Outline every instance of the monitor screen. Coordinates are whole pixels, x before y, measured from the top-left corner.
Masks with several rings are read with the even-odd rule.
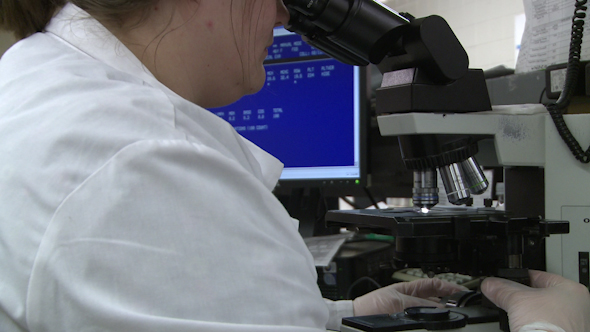
[[[279,185],[291,187],[365,185],[366,177],[365,163],[366,107],[366,79],[365,69],[340,63],[304,42],[301,37],[282,28],[276,28],[274,42],[265,61],[266,81],[261,91],[253,95],[249,95],[226,107],[209,109],[214,113],[228,121],[240,134],[277,158],[285,165]]]

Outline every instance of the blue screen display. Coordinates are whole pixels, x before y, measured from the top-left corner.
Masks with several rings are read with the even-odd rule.
[[[285,166],[281,180],[358,179],[361,173],[360,164],[360,107],[359,68],[340,63],[302,41],[301,37],[282,29],[276,29],[274,43],[265,62],[266,76],[265,85],[259,93],[247,96],[228,106],[210,110],[230,123],[239,133],[283,162]]]

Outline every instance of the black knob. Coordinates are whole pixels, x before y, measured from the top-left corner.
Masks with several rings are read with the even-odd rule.
[[[450,316],[449,313],[451,312],[447,309],[443,309],[434,307],[411,307],[406,309],[405,308],[405,313],[406,317],[419,321],[442,321],[449,320]]]

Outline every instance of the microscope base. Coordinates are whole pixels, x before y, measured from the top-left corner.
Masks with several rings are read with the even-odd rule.
[[[480,324],[469,325],[463,328],[458,329],[448,330],[446,331],[463,332],[497,332],[502,331],[498,327],[498,323],[486,323]],[[355,328],[348,326],[342,326],[340,332],[355,332],[374,331],[378,330],[363,330]],[[418,330],[410,330],[413,332],[426,332],[429,330],[423,329]],[[402,330],[382,330],[385,331],[404,331]]]

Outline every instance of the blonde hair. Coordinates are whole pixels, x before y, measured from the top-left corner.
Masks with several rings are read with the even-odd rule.
[[[0,0],[0,29],[13,32],[17,39],[25,38],[34,33],[43,31],[45,27],[56,11],[65,5],[66,0]],[[88,12],[92,16],[104,22],[107,22],[115,27],[122,28],[126,25],[128,17],[139,15],[135,24],[139,23],[146,17],[149,7],[158,1],[156,0],[73,0],[69,1]]]

